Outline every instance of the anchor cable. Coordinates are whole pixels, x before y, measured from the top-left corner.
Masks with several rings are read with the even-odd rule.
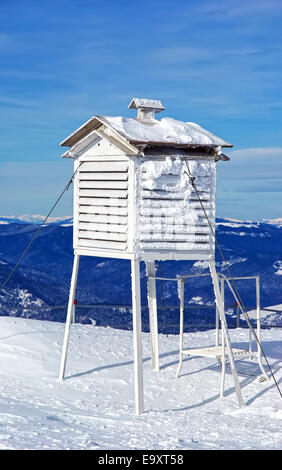
[[[184,173],[187,174],[189,181],[195,192],[199,201],[204,214],[207,221],[212,235],[214,239],[228,273],[237,296],[248,325],[256,341],[260,348],[265,360],[270,372],[281,398],[282,398],[282,393],[268,360],[260,342],[251,323],[240,294],[238,290],[227,262],[225,258],[221,247],[216,236],[215,231],[210,221],[198,191],[195,184],[195,177],[193,177],[190,171],[189,166],[187,160],[185,160],[187,170],[188,171]]]
[[[77,168],[59,196],[48,213],[44,220],[39,226],[38,230],[37,230],[32,238],[21,255],[1,287],[0,292],[3,291],[9,281],[19,265],[31,247],[35,240],[38,236],[42,228],[61,199],[64,194],[69,188],[72,183],[77,172],[79,168],[82,164],[84,162],[81,162]]]

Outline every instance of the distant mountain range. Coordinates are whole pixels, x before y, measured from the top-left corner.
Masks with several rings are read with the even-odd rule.
[[[66,309],[61,307],[67,305],[73,259],[72,242],[72,217],[60,218],[56,217],[48,219],[48,223],[43,226],[38,237],[0,295],[0,315],[21,316],[58,321],[65,321]],[[282,219],[259,221],[242,221],[230,219],[217,219],[217,237],[233,276],[260,276],[261,284],[261,305],[264,307],[282,304]],[[131,329],[131,282],[129,261],[113,259],[82,257],[80,267],[77,290],[77,320],[81,322],[95,321],[100,325],[107,325]],[[0,216],[0,281],[2,285],[5,280],[45,217],[36,215],[15,217]],[[198,328],[200,324],[204,329],[214,322],[214,297],[210,277],[200,277],[186,282],[185,301],[186,306],[185,323]],[[178,304],[176,283],[165,281],[158,281],[158,294],[160,310],[160,331],[176,332],[179,319],[178,309],[167,309]],[[158,276],[174,277],[178,274],[201,273],[208,272],[207,262],[167,261],[158,264]],[[255,308],[255,284],[253,280],[235,282],[246,307]],[[145,265],[141,262],[142,304],[146,307],[147,301]],[[226,290],[226,303],[229,307],[229,321],[235,323],[235,305],[231,294]],[[273,312],[266,316],[268,324],[282,326],[282,314]],[[217,270],[226,273],[226,269],[218,251],[216,255]],[[148,331],[148,313],[145,307],[143,311],[143,329]],[[83,305],[100,305],[100,308],[82,308]],[[112,305],[121,306],[114,309]]]
[[[33,224],[42,224],[45,220],[47,216],[37,215],[22,215],[17,217],[15,216],[0,216],[0,224],[16,223],[17,224],[24,224],[28,223]],[[72,224],[72,217],[70,216],[66,216],[64,217],[50,217],[46,220],[46,224],[55,223],[59,225],[66,224]]]

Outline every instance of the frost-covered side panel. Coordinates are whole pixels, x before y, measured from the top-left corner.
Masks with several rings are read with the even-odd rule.
[[[143,159],[140,166],[137,194],[137,224],[136,244],[138,250],[147,252],[151,250],[188,251],[213,251],[213,244],[210,234],[210,229],[202,204],[213,227],[215,222],[215,162],[210,160],[184,160],[180,158],[166,157],[168,158],[149,160]],[[190,184],[187,172],[195,178],[195,184],[199,197]]]

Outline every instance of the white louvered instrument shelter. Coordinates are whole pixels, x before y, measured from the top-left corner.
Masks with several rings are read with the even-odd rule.
[[[125,154],[113,144],[102,138],[96,138],[92,145],[88,146],[86,150],[81,152],[75,161],[74,198],[74,249],[96,255],[118,257],[131,259],[137,255],[145,260],[164,259],[207,259],[214,249],[203,206],[213,226],[215,219],[215,160],[204,153],[199,157],[199,151],[194,158],[191,150],[189,159],[175,153],[171,156],[157,157],[153,156],[139,157]],[[187,176],[187,166],[196,179],[198,194],[192,189]]]
[[[145,261],[148,280],[148,292],[152,361],[152,368],[159,371],[157,304],[154,260],[209,260],[217,297],[220,298],[219,287],[214,264],[214,238],[210,231],[215,225],[216,161],[230,159],[222,154],[222,147],[232,147],[232,145],[193,122],[184,122],[170,118],[156,119],[155,115],[165,109],[161,102],[155,99],[133,98],[128,109],[137,109],[137,116],[133,118],[95,115],[65,139],[60,145],[69,148],[62,156],[74,160],[74,204],[73,235],[74,259],[60,371],[60,380],[64,379],[70,330],[79,266],[80,255],[114,258],[131,259],[132,312],[133,322],[134,377],[135,410],[138,415],[144,411],[141,334],[142,330],[141,312],[140,261]],[[220,313],[224,315],[219,301]]]

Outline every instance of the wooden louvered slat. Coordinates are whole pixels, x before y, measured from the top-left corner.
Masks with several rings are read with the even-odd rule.
[[[112,215],[123,216],[127,216],[128,212],[128,211],[127,207],[103,206],[84,205],[80,204],[79,209],[81,213],[94,214],[101,214]]]
[[[88,180],[94,181],[101,180],[105,180],[109,181],[114,180],[112,181],[120,180],[124,180],[124,181],[128,180],[128,172],[126,171],[124,172],[80,172],[79,174],[79,178],[81,181]]]
[[[177,208],[173,207],[165,207],[161,208],[141,208],[141,215],[144,216],[148,217],[152,216],[153,218],[156,216],[174,216],[176,212]],[[205,218],[204,211],[201,209],[195,209],[197,212],[197,219],[201,218]],[[189,212],[187,212],[187,216],[185,213],[183,216],[183,220],[185,223],[185,221],[189,222],[189,218],[188,216]],[[206,214],[209,215],[213,215],[213,209],[209,210],[205,209]],[[180,212],[182,208],[178,208],[178,212]]]
[[[177,224],[157,224],[159,223],[149,224],[143,223],[141,227],[141,233],[152,233],[150,232],[157,233],[187,233],[188,230],[190,230],[190,233],[196,233],[198,230],[198,233],[208,233],[208,228],[206,227],[202,228],[200,227],[196,228],[195,225]]]
[[[129,193],[125,190],[121,190],[99,189],[80,189],[79,192],[79,196],[84,197],[97,197],[104,198],[102,197],[109,198],[127,198],[128,194]]]
[[[173,226],[173,228],[168,228],[164,226],[161,227],[157,226],[156,228],[155,226],[153,232],[149,230],[149,227],[144,227],[141,232],[142,235],[153,233],[157,233],[164,234],[164,233],[171,234],[182,234],[184,237],[184,234],[190,235],[193,234],[198,235],[209,236],[209,229],[208,227],[204,228],[195,226]]]
[[[164,214],[162,217],[157,211],[156,215],[147,214],[149,215],[143,214],[141,211],[140,221],[143,228],[143,224],[151,224],[151,223],[153,219],[154,224],[160,224],[165,226],[170,225],[179,225],[178,218],[179,214],[171,216]],[[209,226],[206,221],[205,223],[197,220],[193,223],[194,222],[190,221],[184,217],[182,217],[182,225],[186,225],[188,229],[189,227],[193,228],[198,227],[202,227],[204,231],[204,229],[209,227]]]
[[[185,201],[182,199],[183,202],[179,202],[179,200],[171,199],[161,200],[147,199],[143,199],[143,200],[141,204],[141,208],[162,208],[160,209],[172,207],[177,209],[179,210],[182,206],[182,208],[186,208],[201,209],[201,204],[199,201],[193,202]],[[212,208],[216,205],[212,202],[203,202],[203,207],[209,209],[207,208]]]
[[[90,222],[99,223],[116,224],[120,224],[125,225],[129,222],[127,216],[108,214],[89,214],[79,213],[79,214],[78,218],[80,222]]]
[[[150,191],[142,190],[141,192],[142,198],[143,200],[150,199],[163,200],[161,199],[180,200],[184,200],[183,193],[179,192],[173,192],[175,193],[163,191]]]
[[[85,172],[124,172],[128,170],[128,163],[126,162],[111,162],[111,163],[104,161],[100,161],[102,162],[84,162],[81,167],[80,174],[82,174]]]
[[[86,181],[82,180],[84,181],[79,181],[79,189],[110,189],[114,190],[119,189],[125,190],[129,187],[127,181],[92,181],[88,180]]]
[[[107,232],[107,231],[112,232],[119,232],[126,233],[127,231],[127,225],[115,224],[109,224],[97,223],[97,224],[90,222],[81,222],[80,221],[79,226],[80,229],[84,229],[92,231],[96,231]]]
[[[103,232],[99,232],[84,230],[79,230],[79,237],[88,238],[88,239],[97,240],[111,240],[115,241],[126,242],[127,238],[126,234],[119,233]]]
[[[182,234],[164,233],[166,234],[156,233],[150,233],[152,234],[146,233],[142,233],[141,236],[141,241],[148,241],[148,242],[152,241],[165,242],[169,241],[180,242],[208,242],[209,240],[209,235],[207,234],[206,236],[202,235],[188,234],[186,233]]]
[[[86,204],[94,206],[110,206],[108,207],[116,206],[127,207],[127,199],[125,198],[113,198],[115,197],[109,198],[88,197],[84,197],[80,196],[79,199],[79,204],[85,205]]]
[[[79,246],[82,247],[94,248],[103,249],[121,250],[125,251],[127,247],[127,243],[123,242],[110,241],[102,240],[94,240],[86,238],[82,238],[80,235],[79,240]]]
[[[175,199],[179,198],[180,199],[184,199],[184,193],[178,190],[173,191],[155,190],[142,189],[141,193],[143,198],[152,198],[156,199],[161,198]],[[210,195],[205,191],[197,191],[199,192],[192,191],[189,199],[194,198],[198,199],[198,195],[200,199],[210,199]]]
[[[154,250],[179,250],[183,251],[190,250],[195,250],[199,251],[204,250],[210,250],[210,245],[206,243],[196,243],[168,242],[164,243],[156,242],[141,242],[140,244],[142,249]]]

